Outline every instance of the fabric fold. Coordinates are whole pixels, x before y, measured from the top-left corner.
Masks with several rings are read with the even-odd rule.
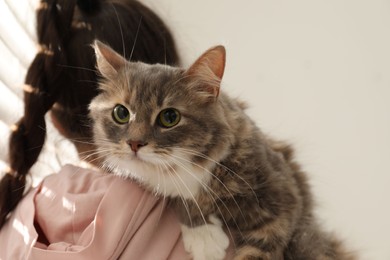
[[[36,188],[29,192],[16,209],[0,233],[0,259],[40,259],[72,260],[87,259],[190,259],[183,246],[178,221],[172,211],[164,206],[163,202],[141,188],[137,184],[119,177],[66,164],[59,173],[49,176]]]

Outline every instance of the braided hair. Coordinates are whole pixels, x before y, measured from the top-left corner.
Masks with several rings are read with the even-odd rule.
[[[9,214],[16,206],[23,196],[26,184],[26,177],[39,156],[45,140],[46,128],[44,116],[50,110],[60,125],[65,126],[72,136],[86,140],[91,140],[92,135],[88,118],[88,105],[92,98],[98,94],[97,84],[99,76],[94,68],[96,62],[93,50],[90,45],[96,39],[107,43],[115,50],[133,61],[142,61],[148,63],[164,63],[172,65],[178,64],[179,60],[174,41],[168,29],[161,19],[149,9],[135,0],[41,0],[37,15],[37,32],[40,49],[29,67],[25,80],[24,95],[24,116],[13,126],[9,142],[9,154],[10,170],[4,176],[0,182],[0,229]]]

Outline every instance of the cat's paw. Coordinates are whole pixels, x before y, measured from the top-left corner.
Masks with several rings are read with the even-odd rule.
[[[183,225],[182,226],[182,232],[183,240],[186,251],[190,253],[194,260],[223,260],[226,254],[226,250],[229,245],[229,238],[223,230],[221,221],[213,215],[210,215],[209,220],[211,223],[200,226],[193,228]]]

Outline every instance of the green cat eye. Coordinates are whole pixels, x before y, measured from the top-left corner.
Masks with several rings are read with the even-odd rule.
[[[160,126],[166,128],[170,128],[178,124],[181,118],[180,112],[177,110],[173,108],[168,108],[163,110],[158,114],[157,121]]]
[[[119,124],[124,124],[128,123],[130,118],[130,114],[128,110],[125,106],[119,104],[115,106],[112,113],[112,116],[115,122],[116,122]]]

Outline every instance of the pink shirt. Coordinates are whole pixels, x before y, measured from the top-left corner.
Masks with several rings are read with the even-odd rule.
[[[115,176],[73,166],[67,164],[59,173],[49,176],[36,188],[30,191],[14,211],[0,233],[0,260],[37,259],[75,260],[82,259],[104,260],[109,259],[151,259],[155,260],[172,259],[186,260],[190,258],[183,248],[179,223],[172,211],[164,207],[162,202],[132,182]]]

